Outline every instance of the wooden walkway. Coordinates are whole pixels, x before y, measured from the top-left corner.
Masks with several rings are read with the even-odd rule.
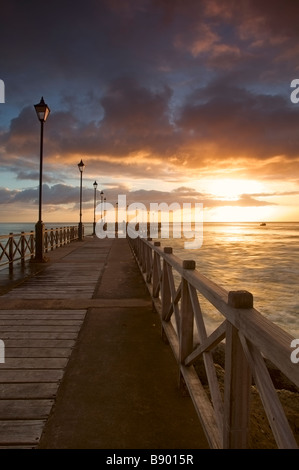
[[[161,340],[160,321],[157,313],[153,311],[151,299],[126,239],[104,240],[88,237],[82,242],[74,242],[50,253],[50,261],[31,277],[0,296],[0,338],[5,344],[5,363],[0,364],[0,448],[35,448],[158,449],[182,449],[207,448],[208,445],[191,400],[183,396],[177,387],[178,375],[177,364],[168,345]]]
[[[100,244],[91,238],[85,240],[81,246],[76,242],[55,252],[53,264],[49,262],[39,274],[29,279],[0,298],[0,337],[5,343],[5,363],[0,365],[0,448],[13,447],[33,448],[37,446],[45,423],[53,405],[58,388],[85,317],[88,306],[96,304],[92,300],[93,293],[103,271],[105,262],[111,246],[111,240],[104,241]]]

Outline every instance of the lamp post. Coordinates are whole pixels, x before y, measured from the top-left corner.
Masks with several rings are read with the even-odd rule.
[[[93,231],[93,235],[95,235],[96,219],[96,193],[97,187],[98,185],[96,181],[93,183],[94,191],[94,214]]]
[[[83,235],[82,216],[82,177],[85,166],[82,160],[82,158],[78,166],[80,174],[80,216],[78,228],[78,238],[81,242],[83,239]]]
[[[50,109],[44,101],[43,96],[39,103],[34,106],[37,116],[41,124],[40,139],[40,163],[39,186],[39,208],[38,221],[35,226],[35,256],[34,261],[39,262],[43,262],[47,261],[44,255],[44,225],[42,221],[42,184],[43,162],[43,132],[44,124],[47,118],[50,113]]]
[[[118,202],[116,202],[116,213],[115,228],[116,238],[118,238]]]

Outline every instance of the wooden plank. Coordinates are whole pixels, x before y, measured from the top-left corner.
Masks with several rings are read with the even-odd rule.
[[[42,433],[45,424],[45,420],[0,420],[0,444],[5,445],[9,444],[12,445],[23,444],[21,445],[28,444],[37,445]]]
[[[56,395],[58,388],[58,382],[50,382],[48,383],[0,383],[0,399],[23,399],[44,398],[53,399]]]
[[[59,369],[45,369],[41,370],[35,369],[27,369],[23,370],[17,369],[2,369],[1,372],[1,383],[13,382],[17,383],[28,382],[58,382],[62,379],[63,375],[63,370]]]
[[[7,309],[1,308],[0,313],[0,317],[6,315],[10,317],[13,315],[23,316],[29,315],[27,316],[33,315],[46,316],[50,315],[65,316],[66,318],[73,315],[78,316],[84,318],[86,314],[86,308],[78,310],[74,309],[75,305],[76,304],[72,305],[72,309],[63,309],[59,304],[59,308],[52,308],[48,309],[44,301],[38,303],[37,308],[22,308],[22,303],[17,299],[17,305],[11,308]],[[1,302],[1,296],[0,299]]]
[[[223,404],[218,382],[217,376],[214,364],[212,353],[209,351],[203,351],[203,359],[211,395],[219,430],[222,435],[223,429]],[[188,284],[190,297],[193,311],[198,329],[199,338],[201,342],[205,342],[207,338],[206,328],[204,323],[201,309],[198,298],[197,293],[194,287]]]
[[[28,399],[24,400],[20,399],[0,399],[0,420],[16,419],[46,419],[48,416],[54,403],[54,399]]]
[[[18,357],[5,357],[5,363],[0,363],[0,371],[7,369],[43,369],[41,368],[50,369],[61,369],[65,368],[68,361],[67,358],[51,358],[29,357],[20,358]]]
[[[26,357],[45,358],[68,358],[72,352],[72,348],[60,348],[50,347],[46,348],[38,347],[9,347],[5,341],[5,358],[22,358]]]
[[[85,313],[83,314],[75,314],[70,310],[67,314],[63,313],[59,314],[55,314],[43,312],[37,313],[29,313],[25,311],[16,313],[14,311],[10,311],[7,313],[2,314],[0,309],[0,326],[4,320],[62,320],[70,320],[70,319],[79,321],[83,321],[85,317]]]
[[[8,325],[1,327],[1,338],[3,339],[3,335],[2,333],[9,332],[15,332],[13,331],[20,332],[53,332],[51,333],[57,332],[61,333],[62,332],[77,332],[81,329],[80,328],[81,325],[63,325],[59,326],[55,325],[43,325],[45,326],[39,325]]]
[[[43,295],[48,294],[46,295],[57,293],[64,295],[71,294],[79,292],[90,292],[94,289],[91,288],[91,282],[83,285],[81,281],[80,285],[76,286],[73,284],[62,289],[55,285],[48,287],[46,287],[35,285],[18,290],[15,290],[15,296],[21,297],[25,295]]]
[[[70,293],[66,294],[66,293],[57,294],[53,293],[37,294],[25,294],[25,293],[20,296],[15,295],[13,299],[21,298],[25,300],[39,300],[37,299],[52,300],[50,299],[57,300],[72,299],[74,296],[79,299],[85,299],[91,297],[93,294],[93,290],[87,292],[87,291],[83,290],[82,292]]]
[[[14,445],[16,444],[8,445],[10,444],[3,445],[2,446],[0,442],[0,450],[17,450],[15,449],[21,450],[36,449],[37,447],[37,445],[24,444]]]
[[[179,362],[179,340],[175,329],[171,322],[162,322],[162,327],[166,335],[166,336],[175,358],[176,358],[177,362]]]
[[[181,294],[182,292],[181,303],[181,308],[179,336],[180,352],[180,363],[184,363],[185,360],[192,351],[193,347],[193,313],[191,301],[189,293],[188,283],[182,277]]]
[[[195,408],[205,432],[209,444],[212,449],[218,449],[222,448],[222,437],[219,430],[215,416],[215,414],[209,399],[203,387],[193,366],[187,367],[181,365],[181,371],[188,389]]]
[[[36,339],[28,339],[30,338],[25,339],[11,338],[5,339],[5,349],[14,348],[18,349],[27,348],[29,349],[34,348],[45,348],[54,349],[59,348],[73,349],[75,344],[75,340],[69,339],[40,339],[39,337]]]
[[[168,269],[168,273],[169,287],[170,289],[172,302],[169,309],[168,313],[165,317],[165,321],[169,321],[171,317],[172,312],[174,312],[175,316],[176,326],[178,333],[180,330],[180,313],[178,303],[181,298],[181,290],[182,282],[180,282],[177,289],[176,290],[172,271],[171,266],[167,265],[166,264],[166,269]]]
[[[3,320],[0,321],[0,327],[1,329],[8,326],[43,326],[41,327],[48,326],[82,326],[82,320],[70,319],[59,319],[55,320],[51,319],[30,319],[24,318],[26,319],[21,319],[13,320],[15,319]]]
[[[201,342],[187,358],[184,365],[188,366],[194,363],[196,359],[198,359],[205,351],[209,351],[213,349],[220,342],[225,338],[226,330],[227,320],[224,320],[205,340]]]
[[[12,331],[8,330],[9,331],[1,331],[1,339],[5,340],[8,339],[15,339],[32,340],[30,339],[39,340],[73,340],[77,338],[77,332],[71,331],[73,332],[67,331],[60,332],[54,331],[56,332],[50,331],[36,331],[32,332],[31,330],[27,331],[20,331],[16,330]]]

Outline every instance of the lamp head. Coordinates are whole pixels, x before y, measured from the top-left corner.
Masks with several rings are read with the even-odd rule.
[[[43,97],[42,97],[39,103],[35,105],[34,105],[36,113],[38,118],[41,122],[45,122],[47,118],[50,113],[50,110],[48,106],[44,101]]]
[[[83,173],[85,166],[82,160],[82,158],[80,162],[78,165],[79,170],[82,174]]]

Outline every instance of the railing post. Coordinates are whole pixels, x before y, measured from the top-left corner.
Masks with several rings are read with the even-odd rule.
[[[48,230],[47,228],[44,232],[44,249],[45,253],[48,253],[48,249],[49,237]]]
[[[30,234],[30,247],[31,259],[35,258],[34,257],[34,231],[31,231]]]
[[[153,281],[152,292],[153,298],[158,298],[159,294],[160,274],[160,268],[159,270],[160,262],[160,257],[156,251],[154,251],[153,268]],[[160,242],[155,241],[157,242],[154,242],[154,246],[160,246]]]
[[[50,231],[50,248],[52,252],[54,249],[54,237],[53,228],[51,228]]]
[[[146,261],[145,259],[146,267],[146,280],[149,284],[151,282],[152,276],[152,248],[149,246],[145,244],[146,248]],[[152,238],[148,237],[147,239],[148,241],[152,241]]]
[[[249,421],[250,401],[250,392],[252,380],[251,372],[240,341],[237,329],[229,321],[227,325],[226,336],[225,366],[224,401],[224,425],[223,448],[244,449],[248,448]],[[253,299],[252,294],[246,291],[231,291],[228,295],[228,305],[234,308],[241,309],[249,309],[253,307]]]
[[[163,260],[162,281],[161,299],[162,309],[162,320],[166,320],[165,319],[168,314],[171,298],[171,292],[169,282],[168,268],[168,264],[166,260],[164,258]],[[172,254],[172,247],[165,247],[164,249],[164,253],[168,254]]]
[[[192,352],[193,346],[193,330],[194,318],[193,312],[192,305],[189,291],[188,282],[182,275],[181,286],[181,308],[180,323],[179,350],[179,360],[180,364],[184,364],[186,357]],[[196,266],[195,260],[183,260],[183,268],[189,270],[194,270]],[[181,372],[180,371],[179,378],[179,387],[183,390],[185,389],[184,382]]]
[[[162,340],[167,343],[168,341],[166,334],[163,327],[163,322],[167,317],[171,301],[171,292],[169,283],[168,266],[167,262],[163,257],[162,272],[161,295],[161,320],[162,318],[161,332]],[[164,253],[168,254],[172,254],[172,247],[164,247]]]
[[[25,234],[23,230],[21,233],[21,263],[24,264],[25,260]]]
[[[14,252],[13,248],[14,244],[13,234],[14,233],[10,232],[9,237],[9,255],[8,253],[9,261],[9,268],[12,269],[13,267],[13,252]]]

